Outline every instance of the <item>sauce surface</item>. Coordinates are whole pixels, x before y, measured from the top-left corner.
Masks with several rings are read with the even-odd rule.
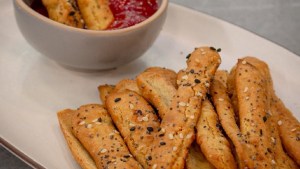
[[[109,0],[110,4],[110,8],[114,16],[114,20],[112,24],[107,28],[108,30],[119,29],[120,29],[132,26],[141,22],[145,20],[151,16],[157,11],[158,7],[157,0]],[[43,5],[41,1],[42,0],[34,0],[31,6],[32,9],[45,16],[48,17],[48,14],[46,9]]]

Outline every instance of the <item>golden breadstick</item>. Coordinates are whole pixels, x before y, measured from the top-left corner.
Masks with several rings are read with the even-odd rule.
[[[43,5],[44,5],[47,10],[49,18],[60,23],[74,27],[80,28],[84,28],[84,22],[82,18],[76,2],[76,0],[42,0]]]
[[[202,109],[200,117],[196,127],[197,129],[197,142],[201,148],[202,151],[208,161],[218,169],[236,169],[237,167],[233,154],[231,153],[231,149],[230,144],[223,134],[222,135],[221,125],[219,122],[218,117],[212,105],[209,100],[205,100],[202,104]]]
[[[281,141],[287,152],[295,161],[299,166],[300,164],[300,124],[296,118],[292,114],[285,106],[281,100],[277,97],[273,88],[273,84],[268,65],[264,62],[253,57],[245,57],[244,61],[252,65],[258,69],[264,77],[268,85],[268,96],[269,100],[270,108],[272,115],[265,117],[266,122],[270,124],[271,133],[272,133],[271,139],[273,144],[272,149],[271,149],[274,153],[276,164],[279,168],[297,168],[296,164],[286,155],[282,147]],[[280,140],[279,134],[282,138]],[[284,123],[286,125],[281,125]]]
[[[110,85],[104,84],[106,85],[99,85],[98,87],[99,97],[103,104],[105,104],[106,98],[110,93],[112,93],[115,88],[115,87],[114,85]]]
[[[109,0],[77,0],[79,8],[81,12],[83,18],[87,27],[87,29],[98,30],[102,30],[107,29],[112,22],[113,22],[114,18],[113,14],[109,7]]]
[[[155,134],[159,129],[160,124],[156,114],[152,107],[147,103],[145,99],[136,93],[129,90],[110,94],[107,98],[106,105],[111,116],[116,125],[124,139],[129,149],[133,155],[141,164],[145,168],[149,168],[149,163],[152,159],[150,151],[151,151],[151,146],[153,143]]]
[[[184,168],[186,157],[190,146],[194,139],[194,128],[196,125],[200,113],[201,101],[205,95],[210,85],[210,82],[215,72],[221,61],[218,53],[214,50],[208,47],[203,47],[195,50],[190,56],[187,62],[188,67],[178,75],[178,89],[176,95],[172,101],[170,111],[166,112],[161,124],[161,130],[154,141],[153,146],[151,166],[154,168],[175,169]]]
[[[95,104],[81,106],[76,112],[76,115],[73,116],[72,123],[73,134],[77,137],[85,148],[90,154],[94,160],[96,164],[97,168],[133,168],[131,169],[141,168],[140,164],[134,159],[128,150],[123,140],[118,131],[116,131],[109,115],[103,106]]]
[[[171,103],[172,98],[174,97],[176,93],[176,89],[175,87],[177,75],[174,71],[167,69],[157,67],[153,67],[145,70],[144,72],[137,76],[137,83],[143,97],[147,99],[158,111],[159,114],[162,119],[164,118],[164,113],[168,111]]]
[[[243,144],[243,140],[241,135],[240,130],[236,122],[235,114],[233,108],[231,101],[228,95],[227,84],[228,77],[228,73],[224,71],[217,71],[216,73],[210,89],[210,93],[212,96],[213,103],[215,107],[221,124],[228,137],[230,138],[233,143],[235,147],[236,157],[239,168],[244,168],[244,162],[242,159],[244,152],[245,154],[242,144]],[[230,79],[234,82],[234,78]]]
[[[80,166],[84,169],[97,169],[95,162],[83,146],[75,136],[73,135],[72,130],[72,119],[74,115],[76,113],[74,110],[66,109],[57,113],[58,118],[60,126],[60,127],[62,131],[73,156]]]
[[[191,147],[190,146],[188,157],[187,155],[186,165],[185,169],[215,169],[215,167],[211,164],[210,164],[201,151],[199,146],[198,144],[194,142]]]

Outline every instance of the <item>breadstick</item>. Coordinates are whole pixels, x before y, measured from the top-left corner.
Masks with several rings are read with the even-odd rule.
[[[79,139],[81,143],[93,158],[98,169],[99,168],[133,168],[131,169],[141,168],[140,164],[135,160],[128,150],[122,138],[119,133],[115,129],[111,119],[109,115],[106,110],[102,106],[95,104],[91,104],[82,106],[77,110],[75,115],[73,116],[72,123],[73,134]]]
[[[106,101],[106,105],[111,116],[117,127],[124,139],[130,151],[133,155],[141,164],[145,168],[149,168],[149,163],[152,159],[151,154],[151,146],[154,141],[154,135],[159,129],[160,124],[156,114],[152,107],[147,103],[145,99],[136,93],[132,91],[127,90],[121,92],[113,93],[108,96]]]
[[[232,156],[230,144],[224,135],[222,134],[221,125],[219,122],[218,117],[214,109],[214,108],[209,100],[205,100],[202,104],[202,108],[200,117],[196,127],[197,129],[197,142],[201,148],[202,151],[208,161],[218,169],[236,169],[237,165],[235,161],[233,154]]]
[[[176,95],[171,104],[170,111],[166,112],[161,124],[161,131],[157,136],[153,144],[152,159],[151,164],[152,168],[175,169],[184,168],[186,155],[190,146],[194,139],[194,127],[195,127],[200,113],[201,101],[206,94],[210,84],[210,82],[215,72],[221,61],[218,53],[213,48],[203,47],[195,50],[190,56],[187,62],[188,68],[182,71],[178,76],[178,88]]]
[[[271,131],[272,137],[271,135],[272,145],[271,149],[274,153],[276,164],[279,168],[297,168],[296,164],[286,155],[282,147],[282,143],[286,150],[289,155],[294,159],[296,163],[300,164],[300,124],[296,118],[292,114],[285,106],[281,100],[277,97],[273,88],[273,84],[268,65],[264,62],[253,57],[245,57],[244,61],[252,65],[257,68],[264,77],[267,83],[268,96],[269,100],[268,104],[270,104],[270,110],[271,114],[265,117],[266,123],[269,123]]]
[[[60,23],[70,26],[80,28],[84,28],[84,22],[82,18],[79,10],[77,4],[76,0],[42,0],[43,5],[44,5],[47,10],[49,18]]]
[[[95,162],[77,138],[73,135],[72,130],[72,119],[76,111],[69,109],[64,109],[66,110],[59,111],[57,114],[60,126],[60,127],[69,147],[74,158],[83,169],[97,169]]]
[[[113,22],[114,18],[113,14],[109,7],[109,0],[76,0],[78,1],[78,5],[81,12],[83,18],[85,22],[87,29],[96,30],[102,30],[107,29],[112,22]]]
[[[110,85],[106,84],[104,85],[99,85],[98,87],[99,97],[103,104],[105,104],[106,98],[110,93],[112,93],[115,88],[115,87],[114,85]]]
[[[215,168],[205,157],[201,151],[199,146],[195,141],[190,148],[189,151],[186,162],[186,169],[215,169]]]

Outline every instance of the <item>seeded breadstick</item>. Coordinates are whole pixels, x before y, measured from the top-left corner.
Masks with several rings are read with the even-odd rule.
[[[44,5],[47,10],[49,18],[60,23],[74,27],[80,28],[84,28],[84,22],[82,18],[79,10],[77,4],[76,0],[42,0],[43,5]]]
[[[194,142],[191,147],[190,146],[188,157],[187,155],[186,165],[185,169],[215,169],[215,167],[207,161],[207,160],[201,151],[200,148],[197,143]]]
[[[68,145],[70,150],[71,150],[73,156],[80,166],[84,169],[97,169],[96,165],[92,158],[83,146],[79,141],[72,133],[72,117],[77,113],[73,110],[69,109],[65,109],[57,113],[58,118],[60,126]]]
[[[90,154],[94,160],[96,164],[97,168],[133,168],[131,169],[141,168],[140,164],[134,159],[128,150],[122,138],[117,130],[116,131],[110,117],[107,112],[102,106],[95,104],[88,105],[82,106],[76,111],[76,115],[73,116],[72,123],[73,133],[80,141],[85,148]]]
[[[281,142],[282,142],[288,154],[300,165],[300,124],[296,118],[292,114],[284,105],[282,101],[277,97],[273,88],[273,84],[269,69],[267,64],[260,60],[256,58],[252,57],[245,57],[244,61],[256,67],[260,71],[264,78],[267,82],[268,86],[268,93],[271,115],[264,117],[265,122],[270,124],[271,134],[272,132],[271,140],[273,145],[272,150],[274,152],[276,164],[279,168],[297,168],[296,164],[284,153]],[[284,123],[286,125],[281,125]]]
[[[137,76],[137,83],[143,97],[147,99],[150,103],[156,107],[161,118],[163,119],[164,117],[164,113],[168,111],[171,103],[172,98],[174,97],[176,93],[176,89],[175,87],[177,75],[174,71],[167,69],[157,67],[153,67],[145,70],[144,72]]]
[[[178,89],[176,95],[171,104],[170,111],[166,112],[161,124],[161,132],[157,135],[152,147],[152,159],[151,164],[152,168],[177,169],[184,168],[186,157],[190,146],[194,139],[194,128],[200,114],[201,101],[205,95],[210,85],[210,82],[215,72],[221,61],[218,53],[213,48],[203,47],[195,50],[190,56],[187,62],[188,68],[182,71],[178,76]]]
[[[116,125],[124,139],[130,151],[133,155],[141,164],[145,168],[149,168],[149,163],[152,159],[150,152],[151,150],[150,148],[154,141],[154,135],[159,129],[160,124],[156,114],[152,107],[147,103],[145,99],[136,93],[132,91],[127,90],[122,92],[113,93],[108,96],[106,101],[106,105],[111,116]]]
[[[113,14],[109,7],[109,0],[76,0],[78,1],[78,5],[80,9],[82,16],[85,22],[88,29],[97,30],[103,30],[109,27],[109,25],[113,22],[114,18]]]
[[[237,163],[239,164],[239,168],[243,168],[245,167],[244,162],[242,159],[244,153],[245,153],[242,146],[243,142],[243,140],[238,125],[236,124],[235,115],[231,101],[228,95],[227,85],[228,73],[225,71],[217,71],[216,73],[210,89],[210,93],[212,96],[213,103],[216,109],[220,122],[228,137],[230,138],[234,145],[237,158]],[[245,92],[248,90],[246,88]],[[234,79],[231,80],[234,81]]]
[[[236,169],[237,165],[235,161],[233,154],[232,156],[230,144],[224,135],[222,134],[221,125],[219,122],[218,117],[212,105],[209,100],[205,100],[202,104],[202,109],[200,117],[196,127],[197,129],[197,142],[201,148],[202,151],[208,161],[218,169]]]
[[[115,88],[115,86],[113,85],[109,85],[105,84],[107,85],[99,85],[98,87],[99,97],[103,104],[105,104],[106,98],[111,92],[112,94],[112,92]]]

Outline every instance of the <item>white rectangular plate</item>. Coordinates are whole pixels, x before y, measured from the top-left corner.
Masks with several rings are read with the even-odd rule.
[[[133,78],[141,71],[150,66],[162,66],[177,70],[185,67],[185,56],[197,46],[207,45],[222,48],[222,63],[221,68],[229,70],[236,62],[238,58],[250,55],[255,56],[265,61],[269,64],[277,93],[299,119],[300,100],[300,58],[287,50],[247,31],[212,17],[174,4],[169,5],[167,20],[159,37],[152,47],[140,58],[129,64],[110,71],[100,72],[81,72],[67,69],[44,57],[29,46],[20,33],[15,22],[11,1],[0,1],[0,40],[0,136],[8,143],[38,163],[47,168],[63,169],[80,168],[72,157],[60,130],[56,115],[57,111],[66,108],[75,108],[88,103],[99,103],[97,89],[98,84],[114,84],[124,78]]]

